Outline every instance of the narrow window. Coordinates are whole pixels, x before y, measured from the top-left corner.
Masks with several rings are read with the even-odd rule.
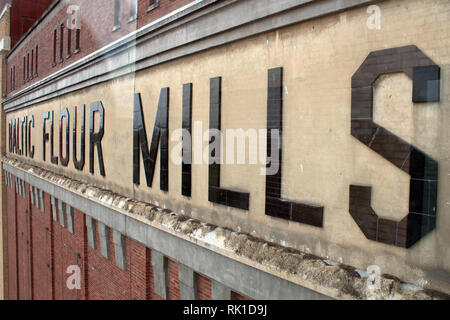
[[[130,23],[136,20],[137,18],[138,9],[137,5],[137,0],[131,0],[130,3],[130,16],[128,20],[128,23]]]
[[[53,66],[57,65],[56,64],[56,54],[57,54],[56,52],[57,48],[56,50],[57,44],[57,29],[54,30],[53,43]]]
[[[74,53],[76,53],[80,52],[80,37],[81,29],[76,29],[76,42],[75,49]]]
[[[13,68],[11,68],[10,77],[10,92],[14,90],[13,85]]]
[[[114,25],[112,30],[113,32],[117,30],[121,27],[120,18],[121,5],[121,1],[119,0],[115,0],[114,17]]]
[[[70,58],[71,54],[71,38],[72,40],[71,34],[71,30],[72,29],[68,28],[68,39],[67,54],[67,58]]]
[[[15,90],[15,85],[16,73],[15,66],[13,66],[13,90]]]
[[[155,9],[159,6],[159,0],[150,0],[149,2],[149,6],[146,11],[147,13]]]
[[[64,24],[63,22],[60,26],[60,63],[62,63],[64,59],[63,58],[63,48],[64,28]]]
[[[26,81],[26,56],[24,56],[23,59],[23,83],[27,82]]]
[[[30,74],[29,70],[30,72],[29,66],[30,68],[30,55],[31,54],[27,53],[27,67],[26,65],[27,71],[27,75],[26,79],[28,82],[30,78]]]
[[[30,74],[30,79],[33,79],[33,75],[34,63],[34,49],[32,49],[31,55],[31,59]]]
[[[35,75],[37,78],[38,72],[38,47],[36,44],[35,55]]]

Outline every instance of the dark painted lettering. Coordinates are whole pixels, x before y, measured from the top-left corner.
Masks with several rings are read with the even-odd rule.
[[[101,101],[91,103],[90,114],[90,134],[89,157],[90,155],[89,164],[89,169],[91,174],[94,174],[94,148],[97,147],[97,154],[100,173],[103,176],[105,176],[105,172],[104,165],[102,147],[101,143],[104,133],[104,109]],[[98,131],[94,133],[95,114],[97,113],[99,114]]]
[[[169,95],[169,88],[163,88],[161,90],[156,117],[155,121],[150,150],[149,150],[140,94],[138,93],[134,95],[133,135],[133,183],[139,185],[140,183],[140,150],[142,153],[146,180],[148,188],[152,186],[153,177],[158,150],[160,144],[160,189],[164,191],[168,191],[168,121]]]

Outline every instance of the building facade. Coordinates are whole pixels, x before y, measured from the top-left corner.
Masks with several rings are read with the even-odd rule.
[[[258,0],[57,0],[42,6],[41,15],[12,47],[3,49],[2,178],[2,201],[4,298],[11,299],[448,299],[450,292],[449,209],[450,103],[447,81],[450,73],[450,1],[435,0],[290,0],[280,1]],[[6,6],[4,35],[13,34],[15,20]]]

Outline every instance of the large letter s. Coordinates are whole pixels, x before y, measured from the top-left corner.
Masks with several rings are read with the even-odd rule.
[[[371,52],[352,78],[351,134],[361,142],[411,176],[410,183],[409,212],[401,221],[397,221],[380,218],[371,207],[371,187],[350,185],[349,208],[350,214],[368,239],[392,245],[408,248],[434,229],[436,225],[436,217],[438,174],[438,162],[426,154],[377,124],[373,120],[373,84],[380,75],[397,72],[403,72],[413,80],[413,102],[434,102],[440,100],[440,68],[421,51],[415,46],[403,47]]]

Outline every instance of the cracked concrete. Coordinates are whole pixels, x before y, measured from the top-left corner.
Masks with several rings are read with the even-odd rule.
[[[285,278],[307,287],[317,289],[321,292],[326,292],[339,299],[412,299],[423,300],[450,299],[449,295],[436,291],[422,288],[405,283],[401,279],[388,275],[381,275],[379,289],[371,289],[367,284],[369,275],[365,272],[352,267],[288,247],[284,247],[250,235],[219,227],[199,221],[170,210],[160,208],[155,205],[133,200],[92,185],[88,185],[34,166],[12,159],[4,157],[3,162],[65,188],[72,192],[87,198],[94,199],[107,206],[114,208],[119,214],[123,211],[130,216],[195,243],[201,243],[220,254],[225,253],[229,257],[244,263],[249,263],[276,276],[283,275]]]

